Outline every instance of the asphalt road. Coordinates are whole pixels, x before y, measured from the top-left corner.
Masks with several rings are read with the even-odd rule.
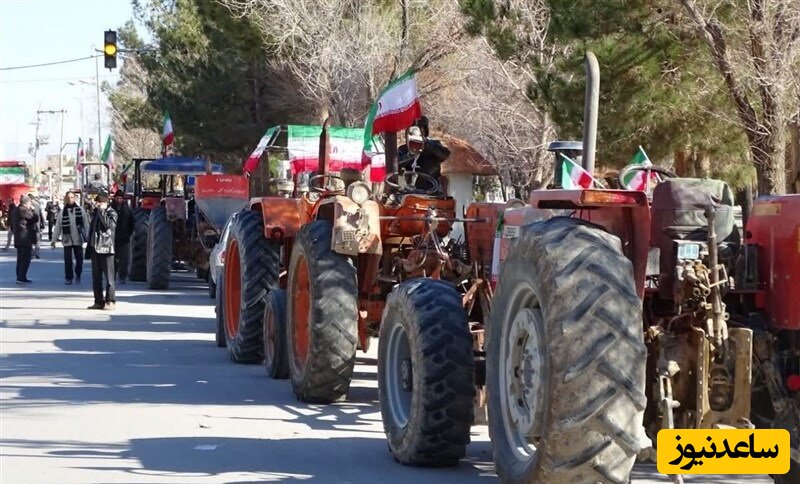
[[[224,349],[215,348],[213,331],[214,310],[203,284],[190,273],[173,273],[169,291],[147,291],[141,282],[119,286],[115,313],[85,310],[92,302],[89,266],[80,285],[63,286],[62,251],[44,246],[41,260],[34,260],[28,277],[35,283],[26,287],[14,285],[14,251],[0,254],[0,480],[1,484],[84,483],[233,483],[287,481],[331,483],[449,483],[496,482],[487,428],[475,426],[466,458],[456,468],[430,469],[402,467],[394,462],[386,446],[377,405],[376,369],[373,353],[360,358],[347,403],[327,406],[298,403],[287,382],[267,379],[262,366],[231,364]],[[651,465],[640,464],[634,469],[633,482],[670,482]],[[772,482],[764,478],[725,478],[725,482]],[[695,477],[687,482],[724,482],[720,476]]]

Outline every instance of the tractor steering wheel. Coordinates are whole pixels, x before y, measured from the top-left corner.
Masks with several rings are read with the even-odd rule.
[[[413,171],[404,171],[403,173],[395,172],[387,174],[384,180],[385,184],[403,193],[410,194],[416,193],[417,194],[432,195],[440,191],[441,187],[435,178],[425,173]],[[420,189],[415,186],[418,177],[420,177],[431,187],[428,189]],[[401,175],[405,182],[402,186],[399,182]],[[398,178],[398,183],[391,181],[394,178]],[[409,178],[411,179],[409,184]]]
[[[337,190],[332,190],[327,187],[320,184],[316,184],[315,180],[329,179],[330,180],[340,180],[344,185],[344,181],[339,175],[329,174],[323,174],[321,175],[315,175],[309,178],[308,182],[308,186],[315,192],[322,193],[331,191],[336,192],[342,192],[342,190],[336,189]]]
[[[624,168],[618,175],[618,181],[620,188],[625,188],[625,181],[626,176],[636,171],[653,172],[660,174],[667,178],[677,178],[676,174],[668,170],[653,165],[647,166],[637,164],[633,165],[630,165]]]

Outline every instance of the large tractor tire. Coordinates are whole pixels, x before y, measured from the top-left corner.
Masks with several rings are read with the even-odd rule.
[[[263,323],[264,360],[266,371],[268,376],[275,379],[286,379],[289,375],[286,347],[286,315],[287,295],[284,289],[274,289],[267,294],[266,299]]]
[[[216,325],[215,338],[217,347],[223,348],[226,347],[225,327],[224,308],[224,279],[220,279],[215,287],[216,297],[215,305]]]
[[[577,219],[558,217],[524,227],[505,261],[492,305],[487,338],[487,379],[489,426],[497,472],[503,482],[514,483],[544,482],[551,483],[626,483],[639,450],[650,445],[643,428],[643,414],[647,401],[644,391],[646,350],[643,339],[641,302],[637,295],[632,264],[623,254],[620,240],[597,226]]]
[[[168,288],[172,263],[173,241],[173,228],[168,219],[165,207],[160,206],[152,210],[150,214],[150,224],[147,243],[147,288],[158,290]]]
[[[265,238],[261,213],[250,211],[240,213],[231,226],[227,245],[224,272],[224,297],[222,298],[224,306],[226,344],[232,361],[239,363],[261,363],[263,359],[263,332],[262,328],[266,293],[278,287],[279,247],[276,243]]]
[[[355,354],[358,340],[357,281],[356,269],[350,258],[336,253],[331,249],[332,225],[327,221],[315,221],[302,227],[296,237],[289,264],[288,291],[292,296],[289,301],[287,313],[287,344],[290,375],[295,394],[302,401],[312,403],[329,403],[345,398],[349,389],[355,362]]]
[[[150,210],[138,207],[133,210],[134,222],[134,230],[131,241],[131,265],[129,275],[131,281],[144,282],[147,280],[147,253],[148,235],[150,223]]]
[[[378,358],[378,384],[381,414],[390,450],[399,463],[410,465],[439,466],[456,465],[464,455],[466,446],[470,440],[470,427],[474,418],[474,363],[471,336],[461,296],[450,283],[431,279],[414,279],[401,284],[389,295],[380,326]]]

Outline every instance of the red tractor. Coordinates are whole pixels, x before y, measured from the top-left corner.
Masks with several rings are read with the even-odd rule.
[[[666,179],[655,186],[650,199],[645,192],[599,189],[533,191],[526,207],[505,211],[505,233],[510,236],[489,319],[486,351],[489,424],[497,473],[506,482],[627,482],[635,459],[650,449],[657,431],[664,428],[785,428],[791,433],[792,467],[789,474],[774,477],[777,483],[800,482],[800,281],[800,195],[758,198],[744,227],[740,222],[729,186],[718,180],[679,178],[661,168],[641,167],[631,168],[657,172]],[[589,173],[593,168],[597,105],[587,102],[582,163]],[[598,76],[595,57],[588,54],[590,92],[596,93]]]

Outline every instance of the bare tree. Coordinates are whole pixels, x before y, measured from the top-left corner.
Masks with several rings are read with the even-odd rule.
[[[308,99],[320,106],[320,120],[332,115],[335,123],[342,125],[357,125],[363,122],[365,113],[380,87],[409,68],[424,70],[451,52],[461,32],[457,3],[447,0],[433,0],[423,4],[406,0],[394,3],[353,0],[217,0],[238,16],[245,16],[261,29],[265,45],[274,56],[270,63],[273,69],[286,69],[296,81],[296,87]]]
[[[798,111],[800,103],[797,86],[800,75],[800,2],[796,0],[757,0],[733,1],[680,0],[691,22],[708,45],[717,68],[722,75],[748,139],[751,154],[756,170],[759,192],[763,194],[785,193],[786,188],[786,130],[789,121]]]
[[[535,66],[546,69],[551,67],[557,50],[547,42],[547,29],[549,21],[549,12],[545,1],[507,0],[503,6],[515,14],[499,25],[514,34],[519,45],[512,56],[497,55],[486,39],[481,37],[465,45],[451,58],[452,70],[464,73],[461,77],[451,75],[455,83],[430,103],[447,130],[469,141],[492,162],[506,183],[514,186],[519,194],[539,185],[546,184],[552,175],[552,156],[546,150],[547,144],[555,138],[555,129],[546,113],[533,104],[527,94],[537,81]]]

